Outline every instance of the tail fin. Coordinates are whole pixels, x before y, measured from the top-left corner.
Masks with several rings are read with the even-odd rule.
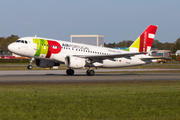
[[[136,52],[148,52],[152,49],[151,48],[155,35],[156,31],[158,26],[153,25],[149,25],[146,29],[134,42],[128,49],[126,49],[127,51]]]

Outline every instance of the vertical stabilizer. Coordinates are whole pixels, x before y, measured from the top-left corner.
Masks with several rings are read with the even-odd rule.
[[[136,52],[148,52],[152,49],[151,48],[155,35],[156,31],[158,26],[154,25],[149,25],[146,29],[134,42],[128,49],[126,49],[127,51]]]

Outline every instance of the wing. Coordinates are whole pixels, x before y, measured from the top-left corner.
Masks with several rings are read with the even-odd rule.
[[[105,55],[74,55],[72,56],[84,58],[95,59],[103,59],[116,58],[126,57],[130,57],[136,55],[143,54],[147,54],[147,52],[130,52],[132,53],[128,52],[126,53],[117,54]]]

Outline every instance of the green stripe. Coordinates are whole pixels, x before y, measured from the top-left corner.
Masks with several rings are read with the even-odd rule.
[[[47,47],[48,41],[47,40],[39,39],[33,39],[33,43],[36,43],[37,44],[37,48],[35,49],[37,49],[35,55],[33,55],[39,57],[41,53],[42,54],[43,54],[47,55],[48,49],[48,45]],[[44,46],[45,45],[47,46]]]
[[[44,54],[47,55],[48,49],[47,43],[48,44],[47,40],[45,40],[41,39],[41,41],[40,39],[41,43],[40,47],[41,45],[41,50],[40,54]],[[42,46],[42,44],[43,44],[43,45]]]

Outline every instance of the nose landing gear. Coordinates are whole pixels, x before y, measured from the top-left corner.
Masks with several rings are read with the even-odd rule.
[[[30,65],[27,66],[27,69],[31,70],[33,68],[32,63],[34,60],[34,58],[30,58]]]
[[[28,65],[27,68],[28,69],[30,70],[34,67],[32,65]]]

